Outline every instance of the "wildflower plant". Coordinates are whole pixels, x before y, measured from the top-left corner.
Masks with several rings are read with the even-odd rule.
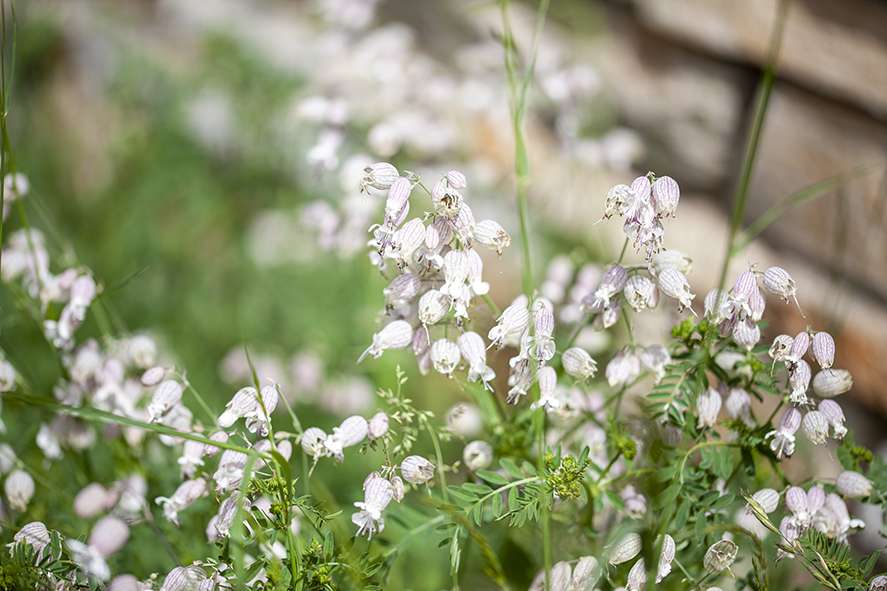
[[[85,266],[51,255],[49,244],[18,207],[27,199],[28,179],[15,169],[3,111],[3,200],[19,210],[16,230],[2,233],[2,278],[61,370],[50,392],[38,391],[6,357],[0,354],[0,389],[5,421],[38,420],[32,437],[43,464],[20,458],[13,442],[0,444],[1,520],[8,545],[0,563],[0,588],[74,589],[387,589],[408,546],[432,541],[447,562],[452,588],[613,589],[777,588],[776,575],[784,563],[803,567],[824,589],[883,589],[884,579],[873,572],[879,554],[857,557],[847,542],[864,524],[852,515],[855,500],[887,506],[887,464],[853,441],[839,399],[853,386],[832,336],[816,327],[766,341],[763,332],[768,299],[803,304],[803,287],[782,267],[748,268],[700,298],[692,292],[690,257],[668,248],[668,219],[681,214],[679,181],[653,172],[615,186],[605,196],[605,223],[622,223],[625,239],[620,256],[603,269],[590,264],[576,271],[564,257],[552,259],[543,282],[536,284],[529,226],[529,164],[522,128],[536,50],[522,64],[512,37],[507,2],[502,2],[504,53],[514,131],[518,230],[508,231],[505,222],[474,218],[471,178],[449,167],[428,178],[392,162],[367,162],[355,187],[378,215],[367,229],[367,260],[387,282],[379,298],[378,327],[352,361],[367,366],[401,350],[396,371],[377,383],[376,410],[339,417],[332,428],[302,423],[286,392],[245,352],[248,371],[221,411],[214,410],[159,341],[147,334],[118,334],[107,325],[106,288]],[[204,555],[169,547],[177,565],[164,572],[135,575],[116,559],[139,530],[157,531],[158,521],[179,528],[199,520]],[[35,499],[53,497],[46,477],[54,463],[83,461],[95,452],[111,458],[113,476],[84,483],[76,497],[51,512],[34,510]],[[833,448],[845,470],[834,480],[789,480],[783,463],[805,445]],[[484,267],[520,242],[522,294],[494,293]],[[354,462],[359,455],[372,465],[349,504],[341,507],[320,472]],[[333,168],[337,160],[322,147],[340,142],[341,105],[315,102],[302,107],[330,129],[310,158]],[[663,342],[636,342],[634,327],[659,307],[681,317]],[[465,399],[444,414],[423,407],[416,391],[451,384]],[[587,333],[613,333],[620,346],[593,352],[582,344]],[[101,338],[79,338],[78,331],[91,315],[102,328]],[[404,363],[435,380],[409,379]],[[532,564],[514,565],[514,547]],[[546,2],[539,10],[536,38],[544,23]],[[299,370],[317,376],[317,368],[306,362]],[[481,565],[468,584],[465,571]],[[363,23],[362,11],[348,12]]]

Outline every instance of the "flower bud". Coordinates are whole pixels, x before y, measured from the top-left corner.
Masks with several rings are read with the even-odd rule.
[[[640,359],[634,352],[627,349],[623,349],[614,356],[607,365],[605,372],[608,383],[611,387],[621,386],[629,383],[635,380],[640,374]]]
[[[656,179],[652,186],[652,191],[656,213],[661,217],[675,216],[680,197],[680,191],[678,183],[672,178],[668,176],[664,176]]]
[[[11,507],[18,511],[24,512],[35,491],[35,484],[33,478],[26,472],[20,469],[16,469],[8,475],[4,484],[4,490],[8,501]]]
[[[0,476],[7,473],[16,465],[17,457],[12,447],[6,443],[0,443]]]
[[[564,370],[567,374],[576,379],[583,381],[595,376],[597,369],[597,365],[593,358],[584,349],[577,347],[572,347],[564,352],[561,359]]]
[[[779,500],[779,494],[775,489],[765,488],[754,493],[751,498],[759,504],[765,513],[769,514],[774,512],[777,509]]]
[[[887,591],[887,575],[878,575],[872,579],[868,587],[868,591]]]
[[[435,466],[428,460],[421,456],[413,455],[404,459],[400,466],[401,473],[404,479],[411,484],[418,485],[425,483],[433,477]]]
[[[472,471],[476,471],[480,469],[485,469],[491,465],[493,458],[493,450],[489,443],[481,440],[476,440],[467,444],[463,451],[463,460],[467,468]]]
[[[387,433],[389,426],[389,420],[387,414],[379,410],[368,422],[368,437],[371,441],[379,438],[383,436]]]
[[[839,493],[847,498],[860,499],[870,496],[873,490],[873,483],[867,478],[858,472],[846,470],[837,476],[836,483],[836,487]]]
[[[805,433],[810,441],[815,445],[820,445],[825,443],[828,439],[829,423],[824,414],[816,410],[807,413],[803,419],[803,426]]]
[[[813,379],[813,389],[816,394],[823,398],[832,398],[848,391],[852,388],[853,382],[852,376],[849,371],[842,369],[822,369]]]
[[[730,540],[722,539],[710,546],[706,552],[703,561],[704,568],[708,571],[714,573],[720,572],[729,568],[735,561],[738,551],[738,546]]]
[[[634,559],[640,552],[642,548],[642,541],[639,534],[632,532],[627,534],[616,544],[610,549],[608,562],[612,565],[619,565]]]
[[[833,365],[835,353],[835,343],[833,338],[828,332],[820,331],[813,336],[812,345],[813,356],[822,369],[828,369]]]

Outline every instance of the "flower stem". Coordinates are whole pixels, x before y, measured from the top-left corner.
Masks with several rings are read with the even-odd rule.
[[[785,23],[787,19],[789,0],[779,0],[775,23],[771,34],[767,60],[760,80],[758,98],[752,126],[748,137],[741,175],[734,198],[733,209],[725,254],[718,285],[723,290],[730,261],[734,252],[734,243],[743,220],[751,179],[755,164],[765,117],[775,81],[777,60],[779,56]]]

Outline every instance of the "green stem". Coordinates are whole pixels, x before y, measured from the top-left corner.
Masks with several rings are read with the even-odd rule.
[[[432,442],[435,454],[439,481],[442,497],[445,502],[449,502],[448,489],[445,473],[444,461],[438,436],[427,419],[423,414],[422,422],[423,426],[427,431]]]
[[[787,19],[789,0],[780,0],[777,9],[776,21],[771,34],[768,55],[759,86],[759,93],[753,122],[748,139],[739,183],[734,198],[733,209],[724,259],[721,270],[718,286],[723,290],[734,247],[736,236],[741,226],[744,215],[751,179],[755,164],[765,117],[775,81],[777,61],[780,51],[785,23]]]

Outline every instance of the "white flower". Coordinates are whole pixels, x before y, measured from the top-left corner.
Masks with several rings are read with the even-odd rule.
[[[247,455],[241,452],[229,449],[223,452],[217,469],[213,476],[217,489],[220,493],[231,491],[239,485],[243,476],[247,460]]]
[[[548,365],[539,369],[537,372],[536,378],[539,385],[540,398],[531,405],[531,409],[543,408],[547,413],[562,408],[562,401],[556,396],[557,382],[557,376],[555,370]]]
[[[468,380],[471,382],[481,381],[487,389],[491,389],[490,383],[495,377],[495,371],[487,365],[486,348],[482,338],[479,334],[470,331],[464,333],[459,336],[457,343],[462,356],[469,363],[468,376]]]
[[[17,374],[13,366],[7,361],[0,356],[0,393],[12,391],[15,387],[17,376]]]
[[[646,585],[647,579],[646,569],[644,559],[640,558],[632,567],[629,572],[626,587],[627,591],[640,591]]]
[[[516,298],[502,313],[499,317],[495,326],[489,331],[488,336],[492,346],[500,347],[520,337],[528,327],[530,313],[526,296],[521,295]]]
[[[768,292],[783,298],[786,302],[790,299],[796,299],[796,285],[793,279],[785,269],[777,266],[774,266],[767,269],[763,275],[763,285]]]
[[[103,581],[107,581],[111,575],[110,569],[105,559],[98,550],[93,547],[76,540],[67,540],[66,543],[74,561],[80,569],[84,571],[88,576]]]
[[[421,456],[416,455],[412,455],[405,458],[401,463],[400,469],[404,480],[412,484],[417,485],[423,484],[433,478],[435,466],[428,460]]]
[[[377,476],[372,476],[364,483],[364,502],[355,502],[356,507],[361,510],[352,515],[352,522],[358,526],[357,536],[365,534],[371,539],[374,534],[384,530],[384,521],[382,513],[394,497],[394,488],[388,480]]]
[[[13,537],[14,543],[25,543],[31,546],[37,552],[38,556],[42,555],[44,548],[50,544],[50,535],[48,530],[42,522],[35,521],[24,524]]]
[[[333,456],[336,460],[341,462],[344,458],[343,449],[349,447],[359,444],[367,437],[369,430],[369,426],[366,420],[362,416],[355,415],[345,419],[338,427],[334,428],[332,434],[327,437],[324,442],[325,453]]]
[[[836,483],[836,488],[843,496],[856,499],[863,498],[870,496],[873,490],[873,483],[867,478],[858,472],[846,470],[837,476]]]
[[[561,360],[564,370],[567,374],[576,379],[583,381],[595,376],[597,369],[597,364],[588,352],[579,347],[573,347],[566,350],[563,354]]]
[[[720,394],[715,388],[708,388],[705,392],[699,395],[697,402],[698,428],[713,427],[716,423],[722,404],[722,399]]]
[[[201,585],[207,578],[205,574],[199,567],[192,566],[186,567],[177,567],[170,571],[164,579],[159,591],[187,591],[198,590],[202,591]]]
[[[0,476],[9,472],[16,465],[17,457],[12,447],[6,443],[0,443]]]
[[[164,510],[164,516],[174,524],[178,525],[178,513],[189,506],[208,492],[208,488],[206,480],[202,478],[192,480],[188,480],[182,483],[176,490],[171,497],[156,497],[155,502]]]
[[[143,373],[140,379],[142,384],[147,387],[151,387],[160,383],[165,378],[167,371],[165,367],[156,366],[148,369]]]
[[[358,363],[368,356],[376,358],[380,357],[385,350],[405,348],[411,344],[413,335],[413,330],[409,323],[403,320],[395,320],[386,325],[382,330],[374,334],[371,346],[364,351],[358,359]]]
[[[150,422],[157,422],[176,405],[178,404],[182,397],[184,389],[182,385],[176,381],[172,380],[168,380],[161,382],[155,389],[151,401],[147,408],[148,416]]]
[[[461,359],[461,355],[459,347],[456,343],[448,339],[439,339],[432,344],[431,351],[431,361],[436,372],[449,376],[454,372]]]
[[[685,254],[679,251],[670,249],[666,249],[655,254],[652,258],[650,265],[655,275],[659,275],[665,268],[673,268],[685,275],[691,272],[692,264],[692,260]]]
[[[826,417],[833,429],[833,434],[836,439],[841,439],[846,435],[847,431],[846,427],[844,426],[845,418],[842,408],[838,403],[829,399],[820,401],[818,408],[821,413]]]
[[[714,573],[720,572],[729,568],[734,562],[738,553],[738,546],[730,540],[726,539],[722,539],[710,546],[706,552],[703,561],[704,566],[707,571]]]
[[[455,434],[461,437],[471,437],[477,435],[483,429],[483,422],[481,414],[477,407],[473,405],[465,403],[457,403],[449,409],[446,415],[447,428]]]
[[[820,370],[814,377],[812,382],[814,392],[819,396],[823,398],[832,398],[848,391],[852,388],[853,382],[853,378],[849,371],[842,369],[834,369],[833,368]]]
[[[770,449],[775,452],[779,459],[790,456],[794,453],[795,445],[795,434],[800,426],[802,419],[801,413],[793,407],[786,410],[781,417],[779,428],[771,431],[766,434],[766,438],[771,440],[770,445]]]
[[[34,494],[35,490],[35,484],[33,479],[26,471],[17,468],[8,475],[4,484],[4,490],[8,501],[11,507],[17,511],[24,512],[27,508],[27,506]]]
[[[751,399],[747,391],[742,388],[735,387],[730,389],[726,402],[725,407],[728,416],[732,419],[741,421],[750,427],[754,426],[755,422],[751,414]]]
[[[635,311],[639,312],[645,309],[650,309],[655,308],[658,302],[658,291],[654,282],[644,275],[637,274],[630,277],[627,281],[623,290],[625,298],[628,303]]]
[[[198,467],[203,466],[203,457],[206,446],[201,442],[190,440],[184,442],[182,454],[178,459],[177,462],[181,467],[183,475],[187,477],[192,477]]]
[[[488,468],[491,464],[493,459],[493,450],[489,443],[481,440],[475,440],[467,444],[463,451],[463,460],[467,468],[472,471]]]
[[[441,321],[450,310],[452,299],[447,295],[435,289],[431,289],[424,293],[419,300],[418,307],[418,318],[421,323],[425,325],[433,325]]]
[[[671,266],[662,270],[657,277],[659,289],[667,296],[672,298],[678,300],[680,309],[688,308],[692,311],[691,305],[695,296],[691,291],[687,278],[679,271]]]
[[[676,545],[673,537],[665,533],[662,545],[657,570],[657,575],[655,581],[657,584],[663,580],[672,571],[671,564],[675,557],[676,549]]]
[[[388,191],[394,182],[400,178],[398,170],[392,165],[386,162],[378,162],[365,168],[363,177],[360,184],[360,190],[371,195],[381,195]]]
[[[758,503],[764,512],[768,514],[772,513],[777,509],[779,501],[779,494],[775,489],[765,488],[759,490],[753,494],[751,498]]]
[[[119,551],[126,543],[129,538],[130,533],[129,526],[123,521],[117,517],[110,515],[104,517],[95,523],[88,539],[88,545],[96,550],[101,557],[108,557]]]
[[[835,350],[835,343],[833,338],[828,332],[820,331],[813,336],[811,345],[814,357],[822,369],[827,369],[831,368],[834,362]]]
[[[677,182],[672,178],[668,176],[663,176],[656,179],[652,185],[652,194],[657,215],[661,217],[675,217],[680,195],[680,190]]]
[[[818,445],[824,444],[828,440],[829,423],[824,414],[817,410],[809,411],[804,417],[802,423],[804,431],[811,443]]]
[[[789,382],[791,389],[789,399],[792,404],[799,405],[805,405],[808,400],[806,394],[810,384],[811,376],[811,369],[805,360],[799,360],[792,365],[789,374]]]
[[[79,491],[75,497],[73,503],[74,513],[78,516],[85,519],[94,517],[111,508],[117,500],[117,495],[98,483],[91,483]]]
[[[634,381],[640,374],[640,361],[637,355],[633,352],[626,348],[622,350],[614,356],[608,364],[605,371],[607,380],[610,386],[614,387],[627,385]]]
[[[373,415],[368,422],[368,436],[371,441],[379,438],[383,436],[387,433],[389,426],[389,420],[387,415],[384,411],[380,411]]]
[[[629,561],[636,557],[640,552],[642,548],[642,541],[639,534],[633,532],[627,534],[617,543],[610,549],[608,562],[612,565],[618,565]]]
[[[482,220],[475,225],[474,232],[474,239],[480,244],[486,247],[494,249],[498,255],[502,254],[505,248],[509,247],[511,243],[511,237],[498,222],[491,220]]]

